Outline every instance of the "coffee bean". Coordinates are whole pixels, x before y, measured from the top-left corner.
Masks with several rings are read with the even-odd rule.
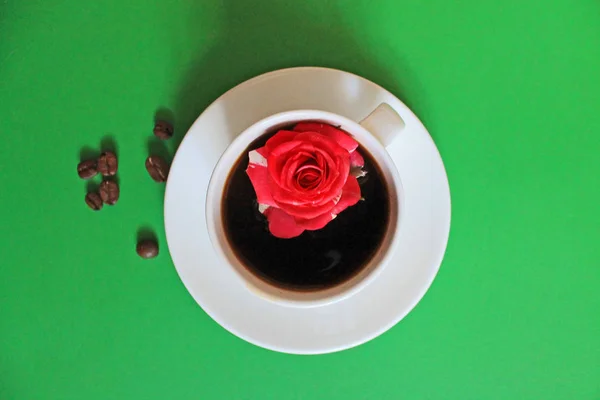
[[[160,139],[165,140],[169,139],[173,136],[173,132],[174,130],[172,124],[166,121],[161,120],[157,120],[159,121],[156,121],[155,126],[153,132],[155,136],[156,136]]]
[[[145,259],[153,258],[157,256],[159,251],[158,244],[153,240],[147,239],[145,240],[139,241],[136,247],[137,254],[141,257]]]
[[[148,172],[154,181],[159,182],[165,182],[167,179],[169,167],[165,160],[158,156],[149,156],[145,163],[146,168]]]
[[[96,160],[86,160],[81,162],[80,162],[77,167],[79,177],[83,179],[89,179],[93,177],[98,173],[97,168],[97,164]]]
[[[118,167],[118,163],[116,155],[110,151],[106,151],[100,155],[97,161],[97,167],[98,171],[104,176],[113,176],[116,174]]]
[[[90,192],[86,194],[85,199],[86,204],[93,210],[96,211],[102,209],[103,205],[103,201],[101,197],[98,193],[94,192]]]
[[[100,185],[99,189],[99,193],[103,202],[109,205],[114,205],[118,201],[120,193],[119,187],[116,182],[112,181],[103,181]]]

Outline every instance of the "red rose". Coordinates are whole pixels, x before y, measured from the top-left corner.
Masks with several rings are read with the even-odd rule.
[[[256,193],[260,210],[268,219],[270,232],[275,236],[281,238],[292,238],[298,236],[306,230],[317,230],[323,228],[340,213],[360,200],[361,192],[356,177],[350,173],[351,169],[364,167],[364,159],[356,150],[359,144],[348,134],[327,124],[308,122],[303,122],[296,125],[293,131],[281,130],[266,142],[265,146],[250,152],[247,172]]]

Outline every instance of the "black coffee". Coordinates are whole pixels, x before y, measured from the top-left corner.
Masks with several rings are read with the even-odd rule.
[[[263,146],[268,139],[277,132],[264,135],[249,145],[236,163],[227,180],[222,201],[224,227],[227,238],[236,256],[247,269],[266,282],[288,289],[301,291],[318,290],[333,287],[355,276],[372,258],[381,244],[389,222],[390,202],[388,190],[381,171],[369,153],[361,146],[358,150],[365,159],[366,176],[359,179],[363,200],[343,211],[323,229],[315,231],[306,231],[298,237],[290,239],[278,239],[269,232],[267,219],[259,212],[254,189],[249,178],[245,172],[248,166],[248,152]]]

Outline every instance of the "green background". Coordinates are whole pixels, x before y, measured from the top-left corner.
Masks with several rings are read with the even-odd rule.
[[[206,0],[153,1],[5,0],[0,3],[0,178],[1,255],[0,268],[0,399],[600,399],[600,206],[600,3],[596,0],[400,0],[328,1]],[[199,308],[180,282],[166,248],[162,214],[164,186],[151,182],[143,165],[149,150],[172,154],[192,121],[218,95],[243,80],[270,70],[299,65],[319,65],[349,70],[381,84],[403,99],[427,125],[443,157],[450,180],[453,208],[450,241],[441,270],[427,295],[409,316],[380,338],[350,351],[315,357],[289,356],[257,348],[224,331]],[[78,179],[75,168],[81,157],[99,152],[102,146],[118,148],[121,201],[95,214],[82,201],[88,184]],[[154,115],[161,107],[174,113],[177,137],[162,148],[151,137]],[[134,252],[137,234],[154,230],[162,247],[158,259],[141,261]]]

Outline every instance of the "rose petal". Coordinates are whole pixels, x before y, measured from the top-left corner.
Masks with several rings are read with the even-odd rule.
[[[267,159],[268,168],[271,176],[278,185],[283,186],[285,181],[282,181],[280,175],[282,170],[284,166],[289,160],[289,152],[293,151],[292,155],[295,155],[301,149],[295,149],[304,143],[300,141],[289,141],[281,144],[271,151]]]
[[[272,137],[267,141],[264,147],[267,158],[274,149],[282,144],[293,140],[296,135],[297,137],[298,132],[284,130],[280,130]]]
[[[258,203],[267,205],[272,206],[277,206],[271,194],[269,183],[269,177],[268,170],[266,167],[254,164],[249,164],[246,172],[249,177],[253,187],[257,196]]]
[[[329,137],[320,133],[315,132],[311,131],[304,132],[298,133],[294,140],[312,144],[314,147],[319,149],[328,153],[332,156],[337,155],[349,155],[349,150],[339,144],[336,140]]]
[[[328,160],[325,156],[324,154],[319,152],[315,155],[315,159],[316,163],[320,168],[321,170],[325,171],[327,166],[327,162]]]
[[[340,146],[344,148],[349,152],[353,152],[358,147],[358,143],[347,133],[330,125],[316,122],[300,122],[294,127],[294,131],[301,132],[308,132],[306,131],[316,132],[326,136],[336,141]]]
[[[336,203],[333,199],[327,201],[322,204],[304,204],[296,205],[288,203],[283,203],[279,202],[276,198],[274,198],[279,208],[280,208],[290,215],[297,218],[306,219],[312,219],[317,217],[333,209]]]
[[[277,203],[278,207],[283,209],[292,215],[304,218],[312,218],[326,211],[327,208],[321,210],[321,206],[328,204],[340,194],[348,175],[344,176],[340,176],[336,174],[334,183],[327,186],[328,190],[321,190],[322,182],[314,189],[309,190],[302,188],[294,188],[295,184],[292,183],[293,190],[289,190],[281,187],[271,181],[269,187],[274,201]],[[310,212],[311,216],[306,216],[305,207],[314,208],[315,212]],[[332,203],[329,207],[333,207]]]
[[[337,215],[344,211],[347,207],[355,205],[361,198],[361,194],[360,187],[357,180],[354,176],[349,176],[342,190],[342,195],[339,201],[331,211],[332,214]]]
[[[306,219],[296,218],[296,222],[298,226],[303,228],[307,230],[318,230],[323,228],[330,222],[335,218],[335,215],[330,212],[328,212],[321,215],[311,219]]]
[[[351,167],[363,167],[365,163],[365,161],[362,155],[357,150],[350,153],[350,163]]]
[[[296,223],[295,219],[280,209],[271,206],[270,208],[266,209],[264,214],[267,218],[269,223],[269,230],[272,235],[278,238],[287,239],[299,236],[305,229],[301,227]]]
[[[319,176],[322,172],[321,167],[315,164],[314,160],[313,160],[309,160],[303,164],[298,168],[297,167],[296,174],[301,173],[304,171],[308,172],[317,173]]]
[[[281,157],[282,156],[304,143],[304,141],[294,140],[293,140],[283,143],[282,143],[276,147],[270,150],[269,156],[267,158]]]

